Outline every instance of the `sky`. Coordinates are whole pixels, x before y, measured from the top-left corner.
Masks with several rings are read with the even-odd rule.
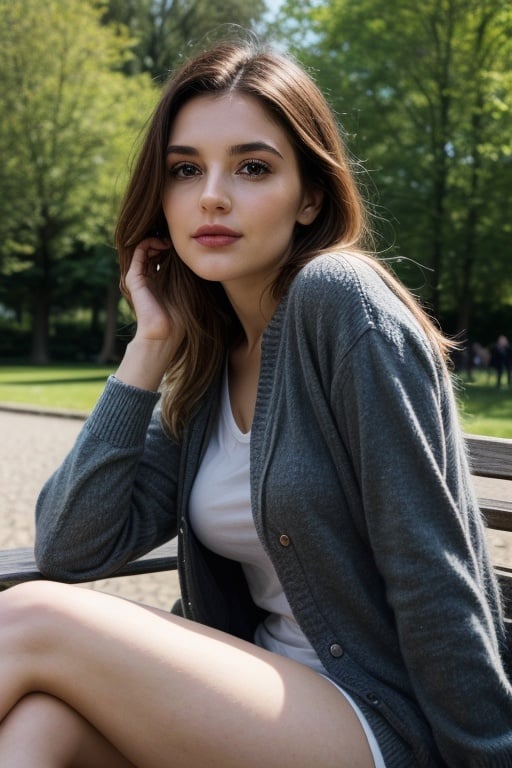
[[[281,4],[282,0],[266,0],[266,4],[269,10],[270,15],[273,16],[276,12]]]

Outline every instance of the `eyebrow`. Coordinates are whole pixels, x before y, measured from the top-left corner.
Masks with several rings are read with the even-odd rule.
[[[277,149],[263,141],[256,141],[230,146],[228,152],[229,156],[235,156],[252,152],[262,151],[271,153],[282,159],[283,159],[282,155]],[[166,150],[166,154],[177,154],[189,156],[195,156],[200,153],[193,147],[185,145],[169,145]]]

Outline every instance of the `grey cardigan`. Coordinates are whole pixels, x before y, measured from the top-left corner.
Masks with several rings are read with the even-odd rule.
[[[377,737],[388,768],[440,766],[512,766],[512,690],[501,661],[505,639],[498,592],[486,549],[483,527],[472,487],[449,379],[411,314],[370,266],[351,254],[318,256],[297,275],[264,334],[258,395],[251,435],[251,487],[253,515],[258,534],[275,567],[296,618],[331,677],[353,695],[365,713]],[[42,489],[37,508],[36,560],[44,575],[55,580],[90,580],[106,576],[123,563],[178,534],[183,611],[186,616],[249,639],[260,616],[252,604],[240,566],[203,549],[189,528],[187,512],[189,493],[217,411],[219,382],[206,394],[179,445],[165,434],[159,419],[156,394],[128,387],[112,377],[67,459]]]

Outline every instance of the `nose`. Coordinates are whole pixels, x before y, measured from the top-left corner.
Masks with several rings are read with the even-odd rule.
[[[219,172],[211,172],[206,176],[201,194],[200,201],[201,208],[205,211],[216,211],[225,212],[231,210],[231,198],[228,183],[223,174]]]

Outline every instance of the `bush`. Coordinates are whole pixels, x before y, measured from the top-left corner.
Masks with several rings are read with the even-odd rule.
[[[0,320],[0,360],[3,362],[27,359],[30,355],[31,339],[30,329],[26,329],[12,323],[12,321]]]

